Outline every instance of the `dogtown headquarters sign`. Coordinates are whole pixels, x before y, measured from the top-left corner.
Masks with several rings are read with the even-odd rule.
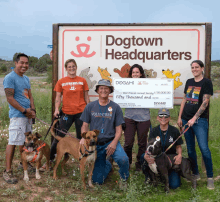
[[[160,23],[156,24],[142,23],[144,24],[69,24],[62,23],[53,25],[53,88],[58,80],[66,75],[64,64],[67,59],[75,58],[77,65],[77,75],[85,78],[88,84],[90,100],[95,100],[98,96],[94,90],[99,79],[108,79],[113,84],[113,78],[127,78],[130,67],[134,64],[140,64],[143,68],[147,78],[163,79],[173,79],[174,104],[180,104],[182,99],[185,83],[187,79],[192,77],[190,65],[192,61],[197,59],[202,60],[205,64],[205,77],[210,78],[211,52],[211,43],[212,23],[168,23],[164,24]],[[55,98],[55,94],[53,92],[53,102]]]

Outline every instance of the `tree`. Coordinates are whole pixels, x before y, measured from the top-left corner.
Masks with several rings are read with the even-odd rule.
[[[49,65],[53,64],[52,63],[52,59],[51,61],[50,56],[49,54],[44,54],[43,56],[38,59],[40,60],[41,59],[45,60],[45,62]]]
[[[7,68],[5,64],[2,64],[0,68],[0,72],[3,73],[7,71]]]
[[[16,52],[13,57],[13,63],[17,57],[18,54],[21,54],[21,52]]]
[[[38,62],[38,58],[33,56],[30,56],[29,59],[29,67],[34,67],[37,62]]]
[[[34,70],[38,72],[45,72],[47,69],[47,64],[45,60],[40,58],[36,64],[34,66]]]

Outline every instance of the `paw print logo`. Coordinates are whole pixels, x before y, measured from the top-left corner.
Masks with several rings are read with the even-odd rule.
[[[80,43],[82,44],[79,44],[75,47],[77,48],[78,54],[73,51],[71,51],[71,55],[73,55],[75,57],[87,57],[85,58],[93,57],[96,53],[94,50],[92,53],[88,54],[88,53],[90,49],[90,45],[89,45],[85,43]],[[77,41],[81,40],[80,39],[78,35],[75,39]],[[88,41],[91,41],[91,37],[89,35],[87,38]],[[84,47],[85,47],[84,53],[81,48]]]

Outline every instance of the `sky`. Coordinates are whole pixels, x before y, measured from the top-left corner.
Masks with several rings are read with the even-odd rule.
[[[48,45],[52,45],[52,25],[55,23],[162,23],[195,22],[212,22],[212,60],[220,60],[220,19],[219,15],[220,1],[214,0],[180,0],[182,1],[174,0],[159,0],[155,1],[143,0],[88,0],[39,0],[35,1],[31,0],[0,0],[0,58],[8,60],[11,60],[15,52],[22,52],[30,56],[40,57],[46,53],[50,53],[51,49],[46,46]]]

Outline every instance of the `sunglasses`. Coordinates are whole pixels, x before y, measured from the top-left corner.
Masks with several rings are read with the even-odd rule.
[[[158,114],[159,118],[164,118],[162,117],[166,118],[169,118],[171,116],[163,114],[159,114],[159,116]]]

